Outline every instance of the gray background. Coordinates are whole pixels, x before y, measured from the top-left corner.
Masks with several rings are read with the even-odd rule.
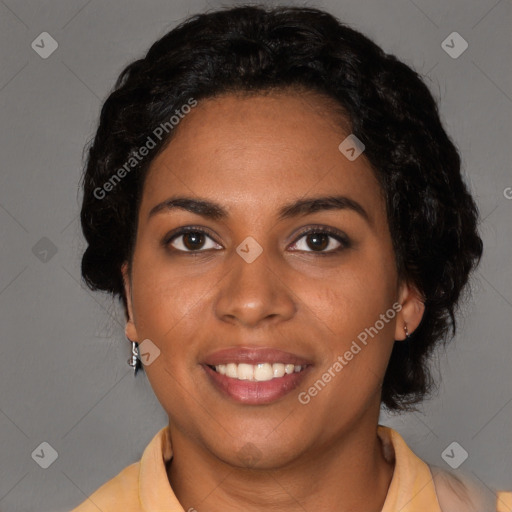
[[[93,135],[101,104],[124,65],[143,54],[150,44],[188,15],[228,3],[198,1],[52,1],[0,0],[0,71],[1,147],[0,202],[0,320],[1,324],[0,365],[0,511],[68,511],[123,468],[139,459],[145,446],[168,420],[143,374],[134,379],[126,362],[131,348],[125,339],[122,310],[109,297],[88,291],[80,283],[80,258],[84,245],[77,216],[80,196],[78,188],[84,143]],[[440,104],[443,120],[461,150],[468,181],[481,209],[485,256],[473,282],[473,298],[465,304],[457,337],[436,363],[443,378],[439,395],[424,405],[421,412],[395,417],[382,416],[381,422],[397,429],[421,458],[448,469],[440,453],[455,440],[470,454],[460,469],[473,474],[491,488],[512,490],[512,390],[511,380],[512,274],[510,267],[512,201],[503,192],[512,185],[510,128],[512,107],[511,38],[511,0],[397,0],[387,1],[335,0],[306,3],[326,9],[369,36],[424,75]],[[451,58],[440,45],[451,32],[458,31],[470,45],[458,59]],[[31,47],[31,42],[45,30],[59,43],[57,51],[44,60]],[[30,455],[44,441],[59,453],[56,462],[43,470]]]

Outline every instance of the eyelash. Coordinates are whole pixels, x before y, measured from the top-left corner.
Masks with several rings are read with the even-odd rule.
[[[310,226],[299,233],[292,245],[294,245],[305,236],[309,234],[327,234],[341,244],[338,248],[328,251],[321,252],[312,250],[304,252],[322,256],[328,256],[336,254],[352,246],[351,242],[347,236],[341,232],[332,228],[321,226]],[[181,236],[188,233],[200,233],[206,235],[216,243],[218,243],[213,238],[211,233],[203,228],[192,226],[186,226],[170,233],[162,240],[162,245],[167,248],[170,243]],[[206,250],[185,251],[180,249],[172,249],[175,251],[191,255],[198,255]]]

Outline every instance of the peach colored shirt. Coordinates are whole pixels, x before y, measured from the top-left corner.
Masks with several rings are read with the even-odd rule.
[[[168,425],[158,432],[144,450],[141,460],[126,467],[116,476],[101,486],[86,500],[71,512],[164,512],[186,512],[177,499],[169,483],[166,470],[166,463],[173,457]],[[387,512],[457,512],[473,510],[472,506],[460,508],[463,503],[459,501],[451,484],[445,485],[446,480],[441,477],[434,478],[429,466],[414,454],[397,431],[379,424],[377,433],[382,442],[384,457],[395,464],[393,476],[382,511]],[[492,512],[496,510],[489,500],[485,504],[483,499],[474,510],[480,512]],[[434,475],[444,475],[442,471],[434,471]],[[440,496],[443,496],[443,508],[440,507]]]

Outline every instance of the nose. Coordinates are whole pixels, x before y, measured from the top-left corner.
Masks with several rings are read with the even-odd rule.
[[[277,323],[291,319],[297,311],[297,298],[286,282],[287,272],[281,268],[266,255],[264,250],[262,254],[250,263],[246,261],[237,253],[233,252],[226,263],[230,270],[224,279],[220,281],[215,303],[215,314],[221,321],[240,324],[240,326],[253,328],[263,324]]]

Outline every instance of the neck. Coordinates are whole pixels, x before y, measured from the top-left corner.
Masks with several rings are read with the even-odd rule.
[[[288,512],[300,509],[345,512],[360,510],[363,504],[366,512],[381,512],[393,474],[393,464],[385,461],[380,440],[377,436],[377,421],[351,425],[347,432],[337,436],[335,441],[303,453],[294,462],[275,469],[243,469],[224,463],[170,425],[173,453],[172,463],[168,464],[168,476],[172,489],[185,510],[208,510],[212,512],[232,512],[241,510],[252,512],[268,509],[274,512]]]

